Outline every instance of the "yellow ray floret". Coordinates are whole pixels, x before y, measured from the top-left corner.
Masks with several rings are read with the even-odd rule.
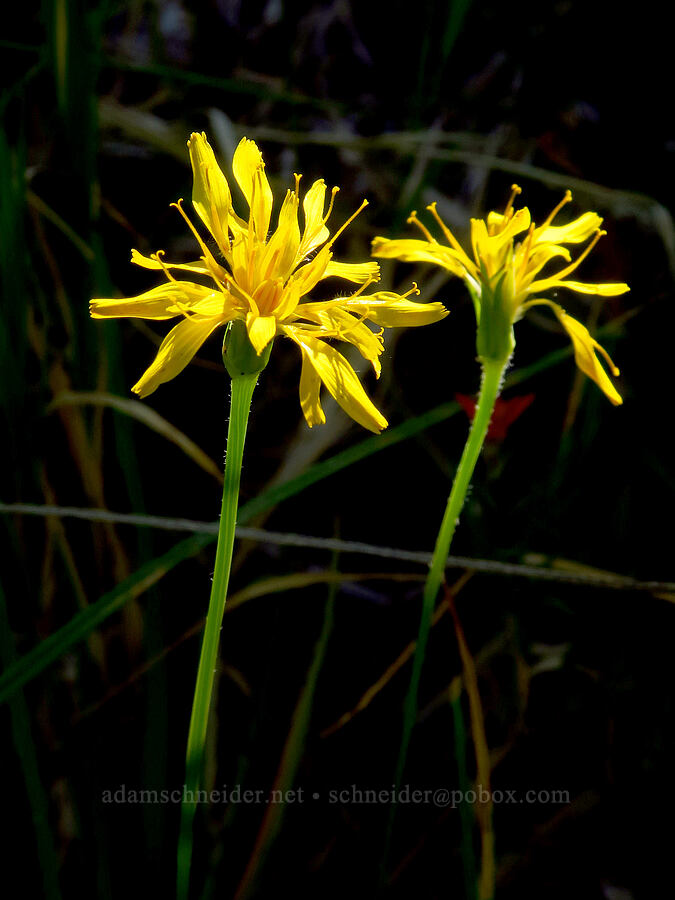
[[[618,371],[603,348],[593,339],[587,329],[555,303],[531,296],[546,290],[563,287],[578,293],[602,296],[616,296],[630,290],[625,283],[593,284],[568,279],[605,233],[601,229],[602,219],[594,212],[587,212],[565,225],[552,225],[553,219],[573,197],[569,191],[541,225],[534,225],[528,208],[514,209],[513,204],[521,189],[515,185],[504,213],[490,212],[485,220],[473,218],[470,223],[471,254],[465,251],[440,216],[434,203],[427,208],[440,228],[448,244],[439,243],[413,211],[408,221],[422,231],[423,239],[405,239],[389,240],[379,236],[373,241],[372,254],[376,257],[435,264],[464,279],[474,299],[480,329],[487,331],[486,317],[494,317],[498,327],[510,332],[513,325],[529,307],[543,304],[551,307],[571,339],[578,367],[597,384],[614,405],[623,402],[599,361],[597,352],[604,358],[612,375],[617,376]],[[540,277],[541,270],[554,260],[564,260],[563,267],[545,277]],[[565,244],[579,244],[587,241],[587,246],[573,259]],[[513,346],[506,338],[502,343],[494,342],[498,348]],[[371,314],[372,321],[385,323]]]
[[[143,398],[182,371],[214,330],[236,320],[242,321],[255,352],[260,356],[278,334],[290,338],[301,350],[300,403],[309,426],[326,421],[319,399],[321,384],[356,422],[377,433],[388,424],[367,396],[354,369],[328,340],[338,340],[354,345],[379,377],[383,327],[424,325],[444,318],[448,311],[439,303],[418,303],[408,298],[417,288],[403,295],[390,292],[362,293],[380,277],[377,262],[345,263],[333,259],[333,243],[364,207],[367,201],[331,236],[328,226],[337,187],[328,196],[324,180],[316,180],[302,198],[302,224],[300,220],[300,175],[295,176],[294,190],[287,190],[274,227],[271,232],[273,197],[260,150],[252,140],[242,139],[235,152],[232,167],[235,180],[249,209],[243,217],[235,212],[230,187],[204,134],[192,134],[187,143],[193,174],[193,207],[218,248],[209,248],[182,207],[182,200],[173,205],[187,222],[201,249],[201,259],[187,263],[167,263],[161,250],[148,257],[132,250],[132,261],[143,268],[163,272],[167,282],[131,299],[93,299],[90,304],[92,317],[138,317],[152,319],[181,318],[162,343],[154,361],[132,389]],[[324,279],[339,278],[360,286],[354,294],[323,302],[302,300]],[[178,280],[172,273],[177,270],[205,278],[209,284]]]

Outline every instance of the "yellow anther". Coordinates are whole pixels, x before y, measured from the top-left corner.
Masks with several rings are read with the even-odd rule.
[[[522,193],[522,189],[516,184],[511,184],[511,194],[507,203],[504,214],[504,218],[509,218],[513,211],[513,203],[516,197],[517,196]]]
[[[333,186],[331,193],[331,197],[330,197],[328,210],[326,214],[323,219],[323,224],[325,224],[330,216],[333,209],[334,202],[336,194],[338,193],[340,189],[338,186]]]
[[[166,252],[162,250],[159,250],[155,253],[151,254],[151,258],[156,260],[158,262],[167,278],[170,281],[176,283],[176,279],[172,276],[167,267],[161,258]]]

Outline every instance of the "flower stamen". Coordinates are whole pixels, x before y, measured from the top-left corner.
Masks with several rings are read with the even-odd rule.
[[[512,216],[513,212],[513,203],[516,197],[522,193],[522,189],[516,184],[511,184],[511,193],[504,212],[504,218],[508,219]]]
[[[332,238],[326,243],[322,249],[326,250],[332,246],[333,244],[341,234],[362,211],[368,204],[368,200],[364,199],[359,207],[338,230]]]
[[[340,189],[338,186],[334,186],[331,191],[331,196],[329,200],[329,204],[328,209],[322,221],[324,226],[325,225],[332,212],[335,198]],[[355,215],[359,214],[357,212]]]
[[[168,268],[161,258],[166,252],[162,250],[159,250],[155,253],[151,254],[151,259],[155,259],[161,267],[168,280],[174,283],[177,283],[176,279],[173,277]]]
[[[556,280],[565,278],[575,270],[576,270],[582,261],[586,258],[602,236],[604,236],[608,233],[604,230],[598,229],[591,241],[575,261],[567,267],[560,271],[554,277]],[[531,286],[534,288],[535,283]]]
[[[413,210],[407,220],[407,224],[412,224],[419,228],[429,242],[434,244],[438,243],[426,227],[417,217],[417,211]]]
[[[542,225],[537,229],[542,231],[550,225],[560,210],[568,203],[572,201],[572,192],[568,189],[562,199],[552,211]]]
[[[426,207],[430,211],[440,226],[446,238],[454,249],[460,255],[462,263],[468,270],[472,274],[478,277],[478,271],[475,263],[471,261],[459,243],[445,223],[438,212],[436,201]],[[474,246],[474,255],[477,262],[479,258],[476,247]]]

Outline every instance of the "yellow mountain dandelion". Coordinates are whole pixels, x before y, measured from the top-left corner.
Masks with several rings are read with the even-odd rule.
[[[183,209],[182,201],[172,204],[184,218],[202,249],[199,260],[183,264],[165,262],[163,250],[148,257],[132,250],[132,262],[144,268],[163,271],[167,282],[139,296],[126,300],[98,299],[90,301],[93,317],[138,317],[157,320],[181,318],[162,343],[154,361],[132,389],[143,398],[179,373],[192,359],[208,336],[217,328],[234,323],[231,334],[249,342],[259,362],[252,372],[264,368],[273,339],[278,335],[290,338],[301,350],[300,403],[309,427],[326,421],[319,398],[321,382],[353,420],[377,433],[388,423],[368,397],[351,365],[329,341],[334,338],[354,345],[379,377],[383,327],[424,325],[441,319],[448,313],[440,303],[418,303],[409,298],[416,288],[403,295],[382,291],[364,295],[364,290],[379,279],[379,266],[376,262],[346,263],[333,259],[333,243],[367,204],[367,200],[331,238],[327,223],[338,188],[333,188],[326,210],[326,184],[317,179],[302,199],[304,223],[299,227],[300,177],[296,174],[294,190],[288,190],[279,211],[276,229],[270,233],[273,198],[260,151],[254,141],[242,139],[233,156],[233,173],[248,205],[248,217],[241,217],[234,211],[230,187],[204,134],[192,134],[188,145],[193,174],[193,207],[215,242],[217,250],[208,247]],[[304,300],[320,281],[335,277],[361,286],[353,294],[326,301]],[[171,272],[179,271],[204,281],[178,280]],[[380,327],[378,333],[367,327],[366,319]]]
[[[600,228],[602,220],[595,212],[588,212],[566,225],[552,225],[554,218],[572,198],[570,191],[540,226],[535,225],[527,208],[515,210],[513,204],[521,189],[515,185],[504,213],[490,212],[486,220],[471,219],[471,255],[465,251],[443,221],[434,203],[427,207],[440,227],[449,245],[439,243],[413,211],[408,221],[420,229],[425,239],[388,240],[379,236],[373,242],[373,256],[415,262],[431,262],[464,279],[472,296],[478,323],[477,347],[480,360],[506,361],[512,353],[514,345],[512,326],[528,309],[540,304],[551,308],[572,340],[577,366],[597,384],[613,404],[620,405],[622,400],[599,360],[596,351],[603,356],[613,376],[620,373],[607,353],[592,337],[585,326],[567,314],[560,305],[538,295],[552,288],[564,287],[579,293],[614,297],[629,290],[627,283],[591,284],[568,279],[604,233]],[[542,275],[543,268],[554,259],[563,259],[563,268],[550,275]],[[585,249],[573,260],[565,244],[580,244],[588,240]]]

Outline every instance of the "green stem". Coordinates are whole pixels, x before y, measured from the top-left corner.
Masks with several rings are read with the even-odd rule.
[[[463,507],[469,485],[486,436],[496,400],[499,393],[508,359],[503,361],[482,360],[483,372],[482,383],[472,426],[457,469],[436,543],[430,568],[424,588],[422,611],[413,663],[413,671],[404,706],[404,725],[396,772],[396,783],[400,785],[403,775],[412,731],[417,717],[418,690],[435,601],[444,576],[446,563],[459,515]]]
[[[202,775],[206,734],[216,666],[220,633],[228,586],[233,548],[243,452],[251,400],[259,373],[232,378],[232,394],[221,512],[215,566],[209,605],[202,644],[187,745],[184,794],[182,804],[177,863],[177,900],[188,899],[193,832],[193,823]]]
[[[429,572],[424,586],[422,611],[413,661],[413,669],[407,694],[404,703],[403,729],[395,776],[396,788],[400,787],[405,768],[411,736],[417,717],[419,685],[436,597],[444,576],[446,562],[459,516],[463,507],[470,482],[487,433],[496,400],[499,394],[505,369],[510,357],[502,361],[482,359],[482,383],[473,421],[455,476],[437,539]],[[380,889],[384,885],[387,874],[388,858],[397,806],[393,803],[390,809],[384,842],[384,850],[380,864]]]

